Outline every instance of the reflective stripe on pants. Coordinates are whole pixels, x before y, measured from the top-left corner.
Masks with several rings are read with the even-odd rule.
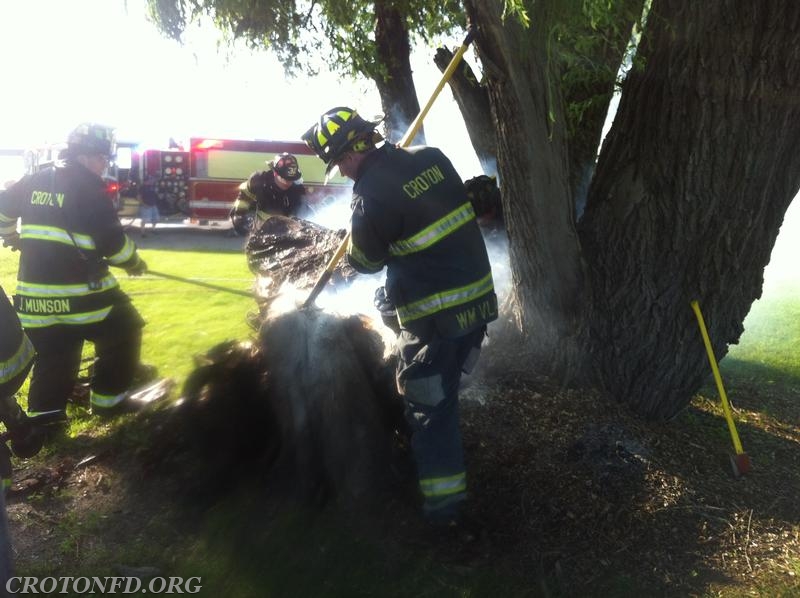
[[[28,401],[28,410],[36,412],[65,409],[67,400],[73,389],[77,377],[84,340],[94,344],[96,359],[91,387],[93,395],[97,394],[106,397],[115,397],[127,391],[133,380],[140,356],[142,318],[131,304],[124,303],[113,307],[108,317],[100,322],[79,326],[59,325],[33,329],[27,331],[39,355],[32,376]]]
[[[482,329],[455,339],[443,339],[432,333],[426,340],[402,330],[398,344],[399,359],[397,375],[398,388],[406,403],[406,418],[412,430],[411,446],[416,463],[425,516],[432,520],[446,519],[457,516],[460,505],[466,497],[466,478],[459,420],[458,391],[462,367],[471,350],[482,341],[486,331]]]

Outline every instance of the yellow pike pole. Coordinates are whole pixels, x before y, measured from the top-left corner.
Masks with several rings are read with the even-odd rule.
[[[407,147],[416,135],[425,117],[441,91],[456,69],[473,38],[475,33],[474,29],[470,28],[463,42],[451,60],[427,103],[417,116],[399,143],[399,147]],[[330,279],[338,263],[345,253],[350,240],[349,230],[337,249],[332,256],[302,307],[306,308],[312,305]]]
[[[723,410],[732,439],[736,455],[731,457],[731,463],[735,477],[738,477],[750,471],[751,465],[749,457],[744,451],[738,434],[735,425],[730,407],[719,370],[704,320],[697,300],[691,300],[691,306],[696,316],[707,354],[722,403]]]

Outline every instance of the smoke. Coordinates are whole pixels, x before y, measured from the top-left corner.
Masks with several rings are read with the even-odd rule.
[[[271,314],[259,330],[260,342],[269,371],[271,402],[276,412],[284,447],[276,467],[295,473],[302,495],[322,501],[332,494],[348,502],[366,497],[374,491],[389,470],[393,452],[393,434],[402,420],[402,406],[394,389],[391,363],[382,358],[382,341],[369,324],[357,316],[345,317],[314,308],[301,310],[287,310],[280,315]],[[285,303],[275,308],[291,306]]]
[[[506,304],[511,293],[512,285],[512,280],[507,233],[503,230],[496,230],[483,234],[491,266],[495,289],[498,297],[498,302],[501,306]]]
[[[350,204],[352,195],[352,188],[332,188],[330,193],[317,207],[313,208],[310,214],[304,218],[318,225],[334,230],[344,229],[348,227],[351,214]]]
[[[483,354],[476,370],[469,376],[462,377],[463,387],[469,390],[464,396],[469,400],[484,401],[486,394],[483,379],[492,372],[505,371],[519,355],[506,349],[511,346],[509,333],[513,334],[513,327],[509,330],[508,322],[512,319],[508,309],[512,286],[512,280],[508,248],[508,238],[504,230],[484,231],[484,238],[492,270],[495,288],[498,298],[499,312],[497,320],[489,324],[487,338],[484,343]],[[382,358],[388,361],[393,354],[396,338],[394,332],[384,325],[373,302],[376,289],[383,286],[385,273],[381,272],[373,275],[359,275],[347,283],[334,286],[330,285],[316,298],[316,306],[326,313],[338,318],[357,316],[366,321],[382,341]],[[306,300],[309,291],[296,289],[293,285],[285,282],[278,297],[271,305],[268,320],[295,310]]]

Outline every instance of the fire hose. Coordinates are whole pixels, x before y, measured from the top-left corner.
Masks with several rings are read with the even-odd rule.
[[[463,42],[451,60],[428,101],[412,123],[407,131],[398,144],[401,147],[407,147],[415,136],[428,112],[444,86],[449,80],[455,71],[475,34],[474,28],[470,27]],[[348,231],[326,266],[303,305],[302,308],[308,308],[313,304],[330,279],[338,263],[344,255],[352,234]]]
[[[187,278],[171,274],[151,270],[147,270],[147,274],[162,278],[193,285],[199,286],[210,289],[234,294],[244,296],[249,298],[253,298],[253,293],[249,292],[232,289],[227,288],[219,285],[215,285],[195,279]]]

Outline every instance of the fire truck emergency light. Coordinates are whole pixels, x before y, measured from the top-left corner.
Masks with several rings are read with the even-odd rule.
[[[201,150],[205,150],[213,148],[220,149],[223,147],[222,141],[217,139],[206,139],[198,141],[195,145],[195,149]]]

